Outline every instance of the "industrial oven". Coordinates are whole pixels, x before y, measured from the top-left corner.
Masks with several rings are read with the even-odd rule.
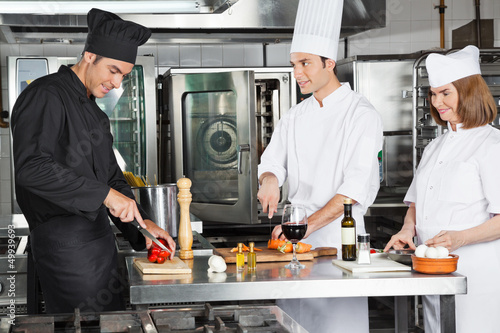
[[[221,222],[247,224],[259,224],[259,215],[257,167],[262,153],[270,141],[273,130],[280,118],[296,101],[295,81],[292,68],[220,69],[172,69],[165,74],[163,79],[164,103],[168,108],[168,126],[161,126],[160,169],[163,173],[162,182],[171,182],[184,176],[190,178],[192,182],[191,192],[193,196],[189,211],[204,222]],[[281,206],[287,197],[286,185],[282,191]]]

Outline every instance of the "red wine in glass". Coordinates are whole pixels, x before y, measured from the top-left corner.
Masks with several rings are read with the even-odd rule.
[[[287,204],[284,208],[282,219],[282,231],[285,237],[292,243],[293,247],[293,258],[290,263],[285,266],[286,268],[291,269],[301,269],[306,267],[297,260],[296,254],[296,244],[305,236],[307,229],[307,216],[305,208],[303,206],[294,204]]]
[[[296,244],[297,243],[305,236],[307,229],[307,224],[284,224],[283,223],[282,228],[283,233],[287,239]]]

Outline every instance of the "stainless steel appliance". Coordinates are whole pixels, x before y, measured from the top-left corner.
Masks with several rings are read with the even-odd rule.
[[[121,169],[135,174],[147,176],[152,181],[157,173],[157,135],[156,124],[157,120],[156,103],[156,82],[154,57],[148,56],[138,56],[132,71],[123,81],[120,88],[111,90],[104,98],[95,101],[109,117],[111,126],[111,131],[114,137],[114,151]],[[42,76],[56,72],[61,65],[71,65],[77,62],[77,58],[71,57],[44,57],[34,56],[30,57],[16,56],[9,56],[7,60],[8,69],[9,109],[11,113],[18,96],[31,82]],[[15,200],[14,181],[14,176],[12,175],[13,213],[22,213]],[[12,165],[12,174],[14,169]]]
[[[29,232],[27,222],[22,214],[0,216],[0,316],[6,316],[27,313],[27,289],[28,281],[27,274],[28,260],[26,250]]]
[[[257,68],[251,69],[173,69],[164,74],[164,97],[169,110],[170,129],[162,126],[161,143],[169,142],[163,139],[168,136],[171,140],[171,151],[168,144],[159,148],[162,155],[161,170],[173,169],[164,176],[163,182],[172,182],[184,176],[190,178],[193,184],[191,188],[193,198],[190,208],[191,213],[203,221],[255,224],[259,223],[258,216],[259,211],[256,195],[258,189],[257,168],[261,154],[269,142],[274,128],[282,114],[296,103],[295,82],[291,68]],[[285,189],[282,195],[283,199],[287,197]]]
[[[23,332],[28,333],[57,331],[61,328],[66,331],[77,332],[177,332],[245,332],[288,333],[306,333],[308,332],[278,307],[274,305],[213,305],[206,303],[201,305],[187,306],[180,308],[173,307],[139,311],[126,311],[103,313],[80,313],[77,309],[74,314],[66,314],[46,316],[17,316],[14,325],[9,324],[7,318],[3,318],[0,322],[0,332]]]
[[[341,82],[349,82],[352,89],[364,95],[373,105],[382,117],[384,134],[384,144],[381,157],[379,156],[381,167],[380,179],[381,183],[381,192],[394,193],[405,193],[413,177],[412,166],[412,102],[411,98],[412,84],[412,69],[416,56],[412,54],[403,55],[357,56],[340,60],[337,65],[338,69],[338,77]]]
[[[132,71],[122,82],[120,88],[111,90],[105,97],[95,101],[103,111],[108,115],[114,140],[114,150],[119,164],[122,170],[145,176],[152,182],[157,174],[157,139],[156,84],[155,65],[154,56],[138,56]]]
[[[177,237],[178,232],[179,214],[177,207],[177,184],[161,184],[156,186],[132,187],[132,190],[137,201],[156,224],[165,230],[173,237]]]
[[[444,133],[445,127],[437,125],[430,114],[430,106],[428,98],[429,87],[428,76],[425,65],[425,60],[430,53],[425,53],[415,60],[413,68],[413,107],[412,111],[413,125],[413,167],[415,170],[419,163],[425,148],[433,139]],[[500,51],[493,49],[480,49],[480,61],[481,73],[489,88],[496,102],[498,108],[500,108]],[[500,129],[500,114],[492,124],[496,128]],[[446,52],[444,50],[442,54],[448,54],[457,50],[450,50]]]

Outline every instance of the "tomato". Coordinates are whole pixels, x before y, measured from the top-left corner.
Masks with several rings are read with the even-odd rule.
[[[376,250],[374,249],[370,249],[370,253],[376,253]]]
[[[148,255],[147,257],[150,262],[155,263],[162,263],[166,261],[164,260],[169,260],[170,254],[168,251],[163,250],[155,243],[153,243],[153,245],[148,251]],[[163,239],[158,239],[165,247],[169,248],[167,241]]]
[[[158,256],[156,260],[157,262],[157,263],[161,264],[165,262],[166,258],[161,256]]]
[[[149,255],[156,255],[158,256],[162,252],[160,248],[156,247],[151,247],[148,252]]]

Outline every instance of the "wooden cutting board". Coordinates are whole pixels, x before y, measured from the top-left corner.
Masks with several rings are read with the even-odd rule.
[[[256,251],[257,262],[268,262],[287,261],[291,261],[293,257],[293,253],[282,253],[275,249],[271,249],[263,248],[262,251]],[[297,258],[299,261],[306,260],[312,260],[316,257],[323,256],[332,256],[337,254],[337,249],[333,247],[322,247],[311,250],[310,252],[297,254]],[[236,263],[236,252],[231,252],[231,248],[217,248],[213,250],[213,254],[218,255],[224,258],[226,263]],[[244,252],[245,256],[245,263],[247,260],[247,253],[249,252]]]
[[[371,256],[371,264],[358,264],[354,261],[344,261],[341,259],[334,259],[332,263],[353,273],[360,273],[379,272],[402,271],[411,271],[411,267],[394,261],[388,258],[384,257],[377,257]]]
[[[192,272],[191,268],[178,257],[175,257],[171,260],[167,260],[161,264],[148,262],[147,258],[138,258],[134,259],[134,263],[137,268],[144,274],[188,274]]]

